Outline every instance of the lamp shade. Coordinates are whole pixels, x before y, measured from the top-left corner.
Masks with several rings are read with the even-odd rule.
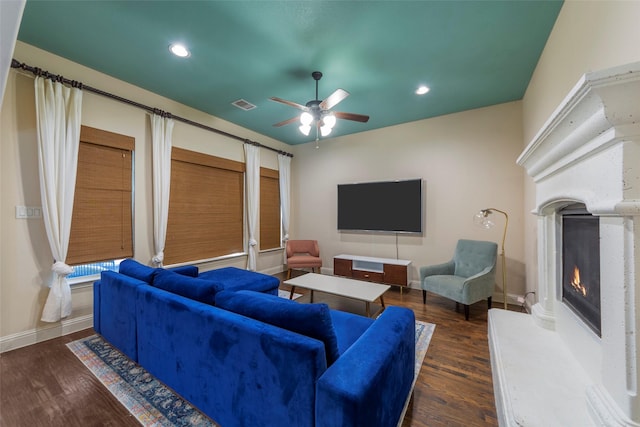
[[[299,128],[300,132],[306,136],[308,136],[310,132],[311,127],[308,123],[307,125],[303,125],[299,126]]]
[[[487,229],[491,228],[495,226],[495,223],[488,218],[488,214],[489,212],[485,210],[482,210],[475,214],[473,219],[475,224],[483,228]]]
[[[330,130],[331,129],[335,126],[336,122],[336,118],[335,115],[331,114],[328,114],[324,116],[323,120],[324,126],[328,126]]]
[[[329,127],[325,125],[323,126],[321,126],[320,131],[321,131],[321,135],[324,137],[328,136],[331,132],[333,130]]]
[[[312,123],[313,119],[313,115],[306,111],[301,114],[300,119],[301,124],[305,126],[308,126]]]

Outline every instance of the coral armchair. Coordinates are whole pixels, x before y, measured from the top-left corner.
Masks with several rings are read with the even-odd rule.
[[[320,258],[319,247],[316,240],[288,240],[286,245],[287,263],[288,272],[287,273],[287,279],[291,279],[291,273],[292,269],[306,268],[310,268],[315,272],[316,268],[320,274],[320,268],[322,265],[322,259]]]
[[[484,299],[488,300],[488,307],[491,308],[491,300],[495,285],[495,271],[497,252],[497,244],[493,242],[469,240],[459,240],[454,253],[453,259],[446,263],[422,267],[420,269],[420,281],[423,292],[423,303],[426,303],[426,293],[429,291],[456,301],[456,308],[459,303],[464,304],[465,320],[469,320],[469,305]]]

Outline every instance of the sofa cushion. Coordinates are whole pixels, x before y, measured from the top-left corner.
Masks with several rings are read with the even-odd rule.
[[[153,273],[152,282],[152,286],[198,301],[208,304],[214,305],[216,301],[216,294],[223,289],[222,285],[214,281],[200,279],[176,273],[172,271],[163,269],[158,269]]]
[[[119,271],[120,273],[143,281],[151,284],[153,274],[156,270],[156,268],[144,265],[133,259],[129,258],[122,261],[119,265]]]
[[[265,274],[253,271],[246,270],[235,267],[225,267],[200,273],[199,278],[216,281],[224,284],[224,289],[233,291],[244,290],[248,290],[277,295],[280,282],[278,278]]]
[[[191,265],[187,265],[183,266],[177,267],[172,267],[168,269],[168,270],[184,275],[194,277],[198,277],[199,273],[199,269],[197,266]]]
[[[276,296],[247,290],[233,291],[223,291],[218,294],[216,300],[216,306],[251,318],[319,340],[324,343],[328,368],[339,356],[338,343],[328,305],[323,303],[303,304]]]

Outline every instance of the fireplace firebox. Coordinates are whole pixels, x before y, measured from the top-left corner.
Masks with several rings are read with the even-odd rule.
[[[573,204],[560,211],[562,219],[562,301],[575,313],[600,337],[601,333],[600,283],[600,242],[599,217],[590,214],[586,209],[584,204]]]

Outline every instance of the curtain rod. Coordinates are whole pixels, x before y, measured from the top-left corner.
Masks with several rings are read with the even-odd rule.
[[[15,59],[12,59],[11,68],[18,68],[33,73],[34,75],[43,77],[84,90],[91,92],[116,100],[120,102],[140,108],[152,113],[166,117],[209,131],[246,143],[270,150],[286,156],[293,157],[293,154],[264,145],[258,142],[243,138],[238,136],[183,117],[177,116],[165,111],[136,102],[102,90],[95,88],[77,81],[65,78],[61,75],[52,74],[37,67],[30,66]]]

